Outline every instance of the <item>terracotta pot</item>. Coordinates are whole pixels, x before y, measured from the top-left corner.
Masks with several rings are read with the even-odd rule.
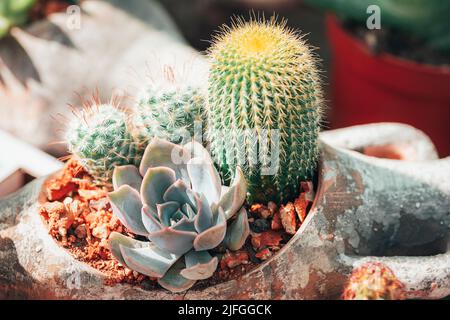
[[[332,129],[352,125],[385,121],[395,121],[409,124],[423,131],[431,137],[441,156],[450,155],[450,131],[449,127],[450,117],[450,66],[437,67],[420,64],[395,57],[389,54],[372,54],[359,39],[357,39],[344,30],[339,21],[334,16],[328,15],[327,20],[327,28],[333,56],[331,83],[332,105],[331,123]]]
[[[16,298],[125,299],[325,299],[338,298],[352,268],[367,261],[381,261],[387,264],[407,287],[407,297],[438,298],[450,295],[450,253],[447,248],[450,225],[450,158],[439,160],[431,142],[423,133],[406,125],[394,124],[376,124],[326,132],[321,135],[321,154],[318,188],[313,206],[305,222],[295,236],[272,258],[238,279],[203,289],[194,288],[182,294],[171,294],[163,290],[147,291],[127,284],[111,286],[104,286],[105,275],[76,260],[50,237],[38,211],[43,179],[36,181],[9,199],[0,201],[0,290],[0,297]],[[393,146],[402,151],[405,161],[369,157],[354,150],[362,150],[368,146]]]

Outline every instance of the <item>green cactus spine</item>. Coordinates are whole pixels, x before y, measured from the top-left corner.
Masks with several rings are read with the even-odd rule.
[[[173,71],[169,68],[160,83],[152,85],[144,89],[141,93],[134,111],[135,114],[134,121],[141,134],[141,138],[147,141],[155,136],[179,144],[188,142],[194,137],[194,133],[201,138],[205,129],[205,121],[204,108],[205,100],[200,88],[180,84],[176,82],[173,75]]]
[[[110,184],[114,167],[129,164],[139,165],[145,147],[134,138],[134,130],[132,126],[129,122],[129,116],[124,110],[120,110],[114,103],[102,104],[95,102],[94,104],[82,110],[80,115],[74,118],[70,123],[66,134],[69,150],[81,163],[99,184]]]
[[[293,198],[298,195],[300,181],[312,178],[318,159],[318,147],[317,142],[321,118],[322,92],[314,55],[298,34],[273,18],[269,20],[259,19],[252,19],[248,22],[239,19],[230,27],[224,27],[222,33],[218,35],[209,51],[211,62],[208,90],[208,140],[211,145],[211,151],[224,176],[229,178],[237,165],[242,167],[249,184],[250,201],[261,201],[274,200],[282,202]],[[261,175],[261,168],[270,164],[269,153],[275,152],[278,148],[278,170],[273,175]],[[269,143],[270,141],[279,141],[278,147]],[[259,154],[256,163],[255,156]]]

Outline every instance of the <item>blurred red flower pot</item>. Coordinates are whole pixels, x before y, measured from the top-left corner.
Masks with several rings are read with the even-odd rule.
[[[364,44],[344,30],[336,16],[328,15],[326,20],[329,39],[333,56],[331,87],[332,102],[331,127],[337,128],[366,123],[389,121],[406,123],[414,126],[427,133],[435,144],[441,156],[450,156],[450,67],[446,66],[438,67],[421,64],[398,58],[389,54],[372,54]]]

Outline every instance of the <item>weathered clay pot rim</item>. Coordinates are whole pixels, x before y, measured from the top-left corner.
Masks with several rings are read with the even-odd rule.
[[[297,231],[281,249],[268,259],[260,263],[256,267],[236,278],[230,279],[226,281],[216,283],[208,288],[209,288],[221,285],[225,285],[240,278],[250,276],[255,273],[261,272],[264,268],[285,251],[299,238],[308,225],[316,211],[316,205],[318,201],[319,191],[322,185],[322,176],[318,174],[317,185],[315,188],[315,193],[313,202],[309,211],[308,212],[305,220]],[[70,251],[59,244],[53,237],[48,234],[48,235],[58,246],[61,249],[72,259],[87,266],[91,270],[100,275],[106,279],[107,275],[101,271],[74,257]],[[42,205],[48,201],[45,192],[45,187],[47,182],[58,175],[61,170],[47,176],[43,182],[38,198],[38,205]],[[322,157],[320,157],[316,173],[321,173],[322,163]],[[168,293],[168,291],[162,288],[150,289],[150,291],[158,291]],[[40,219],[44,228],[48,228],[47,224],[41,216]],[[203,289],[198,289],[194,287],[187,291],[202,291]]]

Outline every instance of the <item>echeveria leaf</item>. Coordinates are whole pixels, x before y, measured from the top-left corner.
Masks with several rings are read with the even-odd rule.
[[[225,236],[226,232],[226,224],[227,224],[225,216],[223,209],[219,206],[216,220],[215,225],[204,231],[197,236],[194,241],[194,249],[198,251],[209,250],[214,248],[218,246],[223,240]]]
[[[159,231],[151,233],[148,236],[149,240],[156,244],[160,248],[168,252],[173,253],[178,255],[182,255],[188,251],[193,247],[193,241],[197,235],[195,232],[183,231],[174,229],[170,227],[167,227]]]
[[[156,205],[160,222],[165,226],[167,227],[171,226],[171,220],[174,214],[178,211],[179,207],[179,203],[172,201],[171,201]]]
[[[157,211],[157,204],[165,203],[163,196],[166,191],[176,180],[175,176],[175,172],[171,169],[166,167],[155,167],[153,168],[149,168],[143,179],[140,192],[141,193],[142,201],[144,204],[149,206],[152,210]]]
[[[193,191],[205,195],[209,205],[219,202],[221,189],[221,182],[220,177],[217,172],[212,162],[204,158],[192,158],[187,164],[187,168]]]
[[[204,148],[202,144],[194,140],[183,146],[190,156],[190,158],[203,158],[207,160],[210,160],[210,162],[213,162],[208,151]]]
[[[224,241],[224,245],[229,249],[235,251],[241,249],[249,235],[250,231],[247,214],[246,208],[241,208],[241,209],[236,216],[235,220],[231,222],[227,229],[226,234]]]
[[[186,268],[181,271],[181,275],[186,278],[192,280],[201,280],[206,279],[211,277],[217,268],[218,262],[218,257],[213,257],[206,251],[196,251],[190,250],[185,256],[185,260]]]
[[[144,177],[148,169],[161,166],[171,168],[175,172],[177,179],[181,179],[189,185],[189,179],[187,173],[186,164],[190,159],[189,152],[180,146],[164,140],[154,137],[147,147],[142,158],[139,171]]]
[[[141,215],[142,217],[142,221],[148,233],[155,232],[156,232],[162,229],[163,227],[160,222],[158,216],[154,213],[152,211],[148,206],[144,205],[142,209]]]
[[[133,165],[125,165],[121,166],[115,167],[112,179],[114,190],[117,190],[120,186],[124,185],[128,185],[139,192],[141,186],[142,180],[142,176],[141,176],[137,167]]]
[[[219,202],[217,206],[221,206],[224,210],[227,220],[234,216],[237,211],[241,208],[245,201],[247,194],[247,184],[245,178],[241,169],[237,166],[233,182],[229,188],[223,188],[222,194]]]
[[[136,234],[146,236],[148,233],[142,221],[141,213],[142,205],[139,193],[134,189],[127,185],[123,185],[115,191],[108,194],[109,201],[110,201],[113,212],[123,225],[127,228],[132,232]]]
[[[138,272],[151,277],[161,278],[178,259],[180,257],[174,254],[170,254],[160,249],[153,244],[150,243],[148,247],[144,248],[131,248],[123,245],[119,245],[124,260],[127,267]]]
[[[190,280],[182,276],[180,272],[185,268],[185,264],[183,262],[181,258],[167,271],[163,278],[158,279],[158,283],[164,288],[174,293],[182,292],[187,290],[195,284],[196,280]]]
[[[198,233],[200,233],[206,230],[212,226],[213,221],[213,217],[211,209],[204,195],[200,194],[201,195],[195,195],[195,199],[197,210],[197,212],[195,218],[195,226]]]
[[[188,204],[185,203],[181,208],[182,212],[190,219],[194,219],[195,217],[195,212],[193,208]]]
[[[185,231],[196,232],[195,226],[194,224],[194,220],[191,220],[186,217],[183,217],[182,219],[172,226],[172,228],[176,230]]]
[[[113,231],[110,235],[108,241],[110,250],[113,255],[121,264],[125,266],[126,264],[123,258],[122,259],[122,254],[120,249],[120,245],[122,245],[131,248],[144,248],[149,246],[149,242],[140,241],[136,240],[117,232]]]
[[[189,187],[187,186],[185,182],[180,179],[179,179],[169,187],[164,194],[163,199],[166,201],[175,201],[181,204],[188,203],[191,207],[195,207],[194,203],[192,202],[191,198],[188,194]]]

